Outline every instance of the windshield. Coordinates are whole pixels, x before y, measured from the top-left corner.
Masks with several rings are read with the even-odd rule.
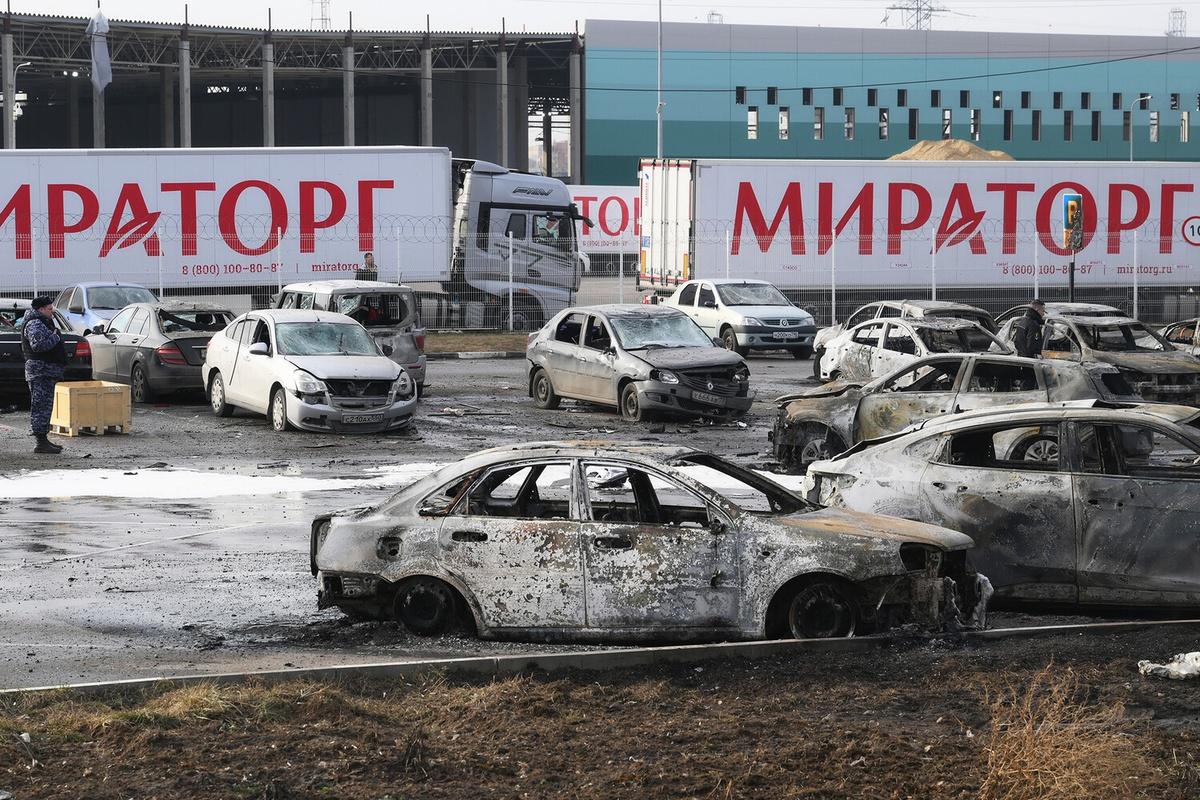
[[[975,327],[950,330],[941,330],[929,328],[917,328],[917,333],[931,353],[987,352],[996,341],[985,332]]]
[[[407,296],[399,292],[389,293],[361,293],[337,295],[334,310],[347,315],[366,327],[398,327],[409,323],[411,311]]]
[[[939,311],[926,312],[926,317],[935,317],[959,319],[963,319],[975,323],[988,330],[995,331],[994,323],[988,315],[974,312],[957,310],[945,310]]]
[[[723,303],[728,306],[788,306],[792,305],[778,288],[769,284],[745,283],[747,284],[718,284],[716,288]]]
[[[614,315],[609,319],[623,348],[627,350],[635,350],[656,347],[668,348],[673,347],[713,347],[713,342],[696,323],[684,314],[654,314]]]
[[[1085,343],[1094,350],[1116,352],[1155,351],[1173,350],[1174,348],[1158,335],[1140,323],[1097,325],[1077,325]]]
[[[154,302],[158,299],[148,290],[142,287],[120,286],[112,287],[95,287],[87,289],[88,306],[95,310],[117,310],[134,303]]]
[[[163,333],[168,334],[183,332],[216,332],[224,329],[232,319],[232,313],[227,311],[173,311],[159,310],[157,314]]]
[[[733,464],[711,454],[697,453],[678,458],[677,465],[680,471],[710,489],[721,495],[743,510],[755,514],[791,514],[815,508],[801,496],[782,486],[772,479]]]
[[[377,356],[381,354],[370,335],[359,325],[353,324],[324,322],[278,323],[276,330],[279,354],[302,356],[324,355]]]

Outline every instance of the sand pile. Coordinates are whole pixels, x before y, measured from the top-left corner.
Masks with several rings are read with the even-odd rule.
[[[1000,150],[985,150],[968,141],[952,139],[950,140],[920,141],[907,150],[892,156],[888,160],[969,161],[1013,161],[1012,156]]]

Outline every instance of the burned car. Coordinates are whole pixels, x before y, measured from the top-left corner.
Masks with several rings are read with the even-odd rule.
[[[1114,366],[1012,356],[968,353],[926,357],[887,376],[864,384],[840,381],[778,399],[779,411],[771,436],[774,456],[784,472],[802,473],[811,462],[836,455],[859,441],[893,434],[913,424],[945,414],[1024,403],[1099,399],[1114,402],[1136,402],[1140,401]]]
[[[555,409],[563,397],[617,407],[623,417],[637,421],[650,413],[662,412],[728,419],[743,416],[752,405],[753,395],[749,388],[749,369],[743,357],[711,340],[694,321],[678,309],[656,305],[628,304],[569,308],[554,316],[544,327],[529,336],[526,355],[529,394],[539,408]]]
[[[425,477],[377,506],[316,518],[311,526],[310,555],[321,608],[336,606],[353,616],[394,618],[416,634],[435,635],[463,624],[483,638],[684,639],[851,636],[909,621],[935,625],[950,605],[942,593],[950,577],[956,587],[975,587],[964,566],[969,537],[934,526],[817,506],[753,471],[691,448],[660,445],[614,446],[606,442],[528,443],[481,451]]]
[[[1046,302],[1044,305],[1047,316],[1061,316],[1102,317],[1125,316],[1125,312],[1114,306],[1096,303],[1076,302]],[[1031,305],[1022,304],[1010,308],[996,317],[996,323],[1001,326],[1010,321],[1018,319],[1026,314]]]
[[[1200,319],[1193,318],[1177,322],[1164,327],[1161,332],[1164,338],[1178,349],[1189,353],[1195,356],[1200,356]]]
[[[942,353],[985,352],[992,350],[1004,353],[1012,351],[991,333],[976,323],[958,318],[933,318],[929,319],[883,319],[865,322],[847,330],[828,342],[819,362],[820,377],[824,380],[839,378],[856,381],[868,381],[929,355]]]
[[[916,430],[857,445],[836,458],[811,464],[805,483],[805,495],[814,502],[941,525],[965,533],[975,541],[970,564],[991,579],[998,600],[1109,606],[1200,606],[1200,428],[1200,415],[1195,408],[1164,404],[1121,405],[1090,401],[977,411],[926,422]]]
[[[1200,361],[1189,353],[1178,349],[1161,335],[1144,324],[1129,317],[1084,317],[1067,315],[1057,317],[1047,316],[1043,330],[1042,357],[1082,362],[1098,362],[1112,365],[1118,368],[1134,391],[1144,400],[1200,406]],[[1001,329],[1000,338],[1011,343],[1015,334],[1015,321],[1011,320]]]

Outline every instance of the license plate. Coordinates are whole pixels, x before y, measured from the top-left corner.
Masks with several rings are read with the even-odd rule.
[[[772,335],[773,339],[780,340],[789,340],[798,339],[800,335],[798,332],[773,332]]]
[[[383,418],[383,414],[366,414],[362,415],[343,415],[343,422],[346,424],[368,424],[381,422]]]
[[[711,394],[705,392],[693,391],[692,394],[692,398],[697,401],[713,405],[722,406],[725,404],[725,399],[717,395]]]

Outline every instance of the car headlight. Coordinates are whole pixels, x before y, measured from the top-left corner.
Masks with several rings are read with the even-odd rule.
[[[734,374],[735,379],[740,382],[748,382],[750,375],[748,368],[742,365]]]
[[[747,326],[752,326],[765,327],[762,321],[757,318],[751,317],[743,317],[743,324]]]
[[[407,396],[412,393],[413,384],[408,372],[402,369],[400,374],[394,381],[392,385],[392,390],[395,395],[400,396]]]
[[[651,380],[669,384],[679,384],[679,377],[672,372],[665,370],[653,369],[650,374]]]
[[[327,388],[323,381],[302,370],[296,370],[293,374],[293,383],[295,388],[298,393],[311,395],[322,394],[326,392]]]

